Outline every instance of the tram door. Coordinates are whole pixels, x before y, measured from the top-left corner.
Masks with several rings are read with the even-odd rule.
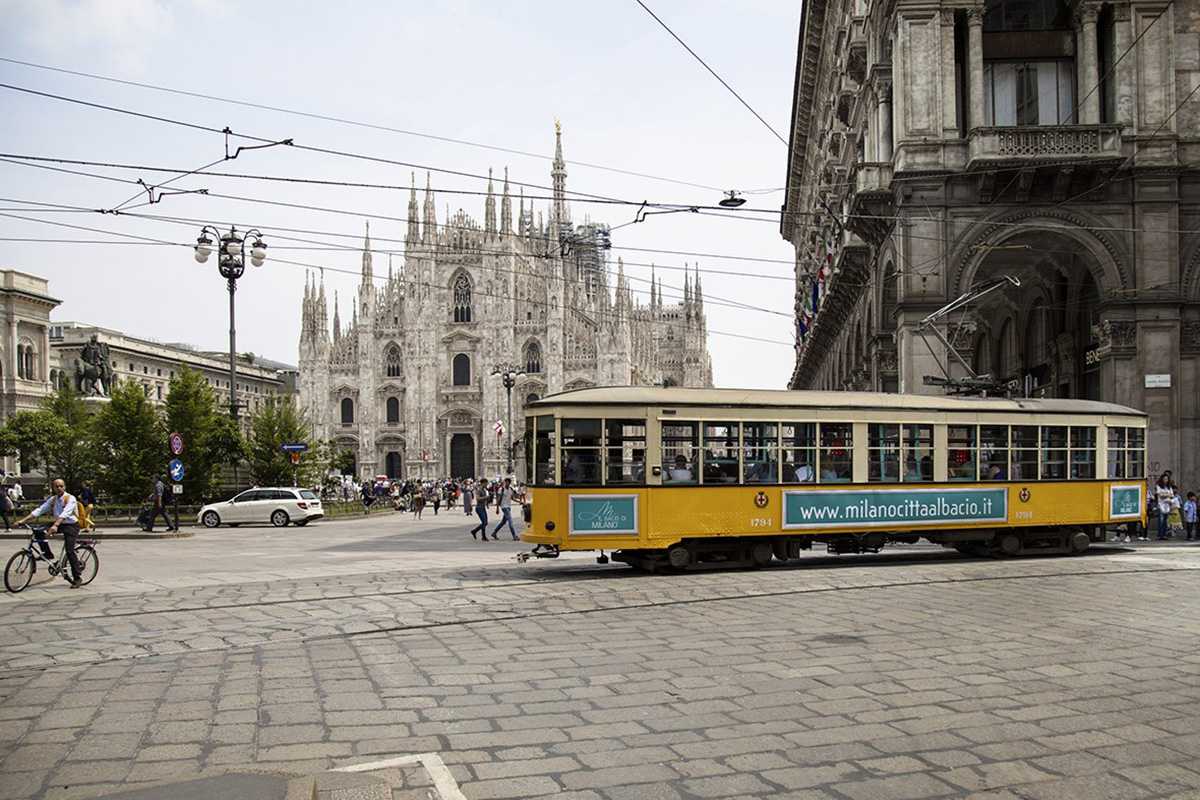
[[[469,434],[457,433],[452,435],[450,445],[450,477],[461,478],[475,476],[475,466],[474,459],[475,451],[473,437]]]

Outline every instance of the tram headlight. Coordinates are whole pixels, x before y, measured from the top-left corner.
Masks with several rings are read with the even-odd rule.
[[[553,532],[555,529],[555,523],[552,521],[546,521],[544,528],[549,532]]]

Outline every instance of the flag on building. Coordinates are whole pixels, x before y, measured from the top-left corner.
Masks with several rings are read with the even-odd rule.
[[[504,426],[501,420],[497,420],[494,424],[493,428],[498,438],[504,434]]]

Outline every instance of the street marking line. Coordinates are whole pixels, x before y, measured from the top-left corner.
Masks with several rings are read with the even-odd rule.
[[[450,771],[437,753],[429,752],[395,757],[388,759],[336,768],[329,771],[338,772],[365,772],[420,764],[430,776],[442,800],[467,800]]]

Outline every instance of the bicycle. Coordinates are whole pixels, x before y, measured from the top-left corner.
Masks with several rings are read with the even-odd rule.
[[[69,583],[67,549],[64,541],[57,558],[49,559],[43,553],[37,539],[38,533],[45,534],[49,525],[29,526],[30,538],[26,546],[14,554],[7,563],[4,574],[5,588],[12,593],[18,593],[29,585],[40,561],[47,562],[47,570],[51,576],[62,575]],[[96,540],[77,539],[74,549],[80,565],[80,573],[78,577],[81,585],[87,585],[98,575],[99,561],[95,548]]]

